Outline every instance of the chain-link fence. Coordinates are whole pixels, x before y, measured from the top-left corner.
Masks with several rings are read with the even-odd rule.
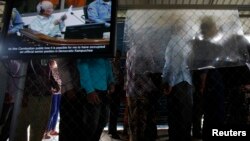
[[[212,128],[219,128],[223,125],[240,125],[245,130],[244,126],[250,124],[250,75],[249,71],[250,27],[249,10],[239,11],[236,5],[244,4],[249,7],[249,1],[229,3],[217,9],[210,9],[209,3],[222,4],[222,1],[197,1],[178,1],[164,1],[160,0],[144,1],[119,1],[117,20],[117,49],[121,54],[121,58],[99,59],[84,59],[78,60],[67,58],[44,59],[16,61],[3,61],[1,71],[5,69],[10,79],[3,79],[1,87],[8,84],[9,90],[17,90],[19,95],[13,96],[10,91],[6,91],[1,118],[1,132],[11,129],[10,136],[15,135],[15,140],[27,140],[26,130],[30,130],[30,141],[38,141],[43,138],[45,133],[54,128],[48,128],[49,114],[58,111],[58,105],[52,105],[60,100],[54,97],[61,88],[60,113],[59,120],[50,121],[54,124],[58,123],[55,129],[59,134],[60,140],[84,140],[97,141],[100,134],[103,141],[107,136],[107,132],[101,135],[103,127],[108,126],[108,132],[115,137],[116,127],[122,125],[124,132],[117,132],[122,140],[128,140],[127,133],[132,141],[149,140],[162,140],[168,138],[175,140],[189,140],[191,136],[198,138],[208,138]],[[97,85],[104,89],[96,90],[100,101],[99,108],[93,106],[89,102],[97,99],[85,94],[94,91],[80,88],[83,85]],[[102,87],[108,81],[116,82],[114,93],[108,93],[108,86]],[[203,8],[194,9],[185,7],[174,8],[179,5],[190,5]],[[158,131],[156,125],[164,125],[170,130]],[[20,88],[20,78],[25,79],[24,89]],[[55,141],[59,138],[51,136],[57,132],[50,132],[49,136]],[[147,3],[157,7],[149,10]],[[164,5],[170,6],[172,9],[164,9]],[[109,79],[110,71],[114,77]],[[23,68],[27,65],[27,74]],[[105,123],[112,123],[114,126],[109,126]],[[57,65],[53,64],[52,60],[57,61]],[[16,104],[15,99],[22,99]],[[136,9],[133,5],[142,6]],[[93,130],[99,131],[94,135]],[[3,72],[2,78],[7,75]],[[235,6],[231,9],[225,7]],[[95,138],[89,139],[93,134]],[[96,68],[95,64],[101,65]],[[14,118],[10,119],[12,113]],[[102,125],[96,127],[98,123]],[[111,110],[111,114],[107,113]]]
[[[169,136],[175,140],[189,139],[185,133],[190,133],[193,116],[195,119],[193,125],[193,135],[197,137],[201,137],[201,118],[204,113],[204,123],[203,134],[205,137],[210,136],[210,128],[216,126],[223,124],[247,124],[249,111],[247,102],[249,99],[247,95],[243,90],[247,83],[246,77],[248,77],[248,70],[245,64],[249,59],[249,41],[244,37],[242,24],[237,10],[208,10],[201,9],[197,10],[187,9],[150,9],[142,10],[128,10],[126,14],[124,42],[127,50],[127,77],[128,89],[127,93],[128,97],[136,97],[136,100],[132,99],[129,101],[141,101],[140,106],[131,105],[131,110],[137,109],[131,112],[143,113],[145,109],[138,109],[145,100],[151,99],[148,93],[153,92],[154,96],[159,97],[154,90],[156,85],[150,84],[150,75],[157,73],[162,74],[163,80],[163,88],[169,96],[167,96],[168,122],[170,132]],[[150,122],[141,123],[138,120],[135,124],[149,126]],[[130,118],[138,118],[143,119],[141,116],[135,115]],[[189,90],[193,92],[194,97],[190,98]],[[147,131],[137,131],[146,134],[152,137]],[[241,109],[242,110],[234,110],[235,106]],[[236,72],[242,72],[242,73],[232,76]],[[188,87],[185,83],[192,85],[192,88]],[[147,111],[144,116],[149,116]],[[132,127],[136,133],[136,127]],[[237,96],[242,97],[236,99]],[[193,103],[194,107],[189,103]],[[238,106],[234,105],[238,102]],[[142,136],[138,138],[144,139]],[[152,100],[150,105],[153,105]],[[235,114],[236,111],[240,113]],[[194,114],[192,115],[192,109]],[[145,120],[151,120],[146,118]]]

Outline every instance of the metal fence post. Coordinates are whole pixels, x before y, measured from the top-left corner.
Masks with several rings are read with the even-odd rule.
[[[7,84],[8,75],[6,67],[5,68],[4,63],[1,59],[0,64],[0,79],[1,77],[0,86],[0,117],[2,116],[2,112],[3,104],[5,96],[5,92]]]
[[[28,62],[22,62],[22,64],[20,70],[20,80],[19,80],[17,85],[19,89],[17,90],[16,95],[14,107],[12,119],[11,123],[10,132],[10,136],[9,141],[13,141],[15,136],[15,131],[18,123],[17,120],[18,115],[20,112],[22,102],[23,94],[23,89],[24,91],[26,77],[27,71]]]

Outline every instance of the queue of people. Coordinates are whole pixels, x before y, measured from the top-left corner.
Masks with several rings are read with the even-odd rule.
[[[127,52],[126,65],[126,78],[121,68],[119,50],[113,64],[110,59],[104,58],[73,59],[69,58],[57,58],[51,62],[45,59],[39,59],[33,60],[29,63],[27,76],[21,110],[18,119],[18,123],[14,140],[22,141],[27,141],[27,129],[30,125],[29,141],[41,141],[43,138],[48,139],[48,133],[58,135],[55,131],[55,127],[58,117],[58,103],[52,110],[51,102],[59,103],[50,96],[61,96],[60,105],[60,114],[59,141],[77,141],[81,140],[92,141],[99,141],[104,128],[108,120],[108,107],[110,102],[110,111],[109,132],[112,138],[120,139],[117,130],[117,119],[119,111],[120,96],[126,92],[128,111],[127,115],[128,119],[129,141],[152,141],[157,140],[156,105],[162,91],[167,97],[169,136],[169,140],[174,141],[191,141],[192,137],[208,140],[211,130],[214,126],[223,125],[227,122],[230,124],[246,124],[246,120],[236,115],[244,113],[244,111],[239,113],[235,110],[230,111],[233,115],[226,121],[224,104],[226,94],[234,96],[240,93],[242,98],[243,92],[249,92],[249,86],[250,82],[247,78],[242,83],[243,76],[236,81],[240,82],[232,88],[232,83],[225,83],[225,79],[229,74],[222,74],[225,70],[213,69],[191,70],[186,66],[190,65],[189,50],[179,51],[189,45],[189,40],[185,40],[183,31],[180,23],[175,23],[173,29],[178,29],[172,31],[171,38],[167,45],[165,53],[165,63],[162,72],[162,80],[156,84],[153,78],[159,74],[153,73],[141,73],[136,70],[135,61],[139,61],[135,53],[137,48],[132,48]],[[202,66],[211,65],[216,57],[221,54],[221,46],[224,44],[218,44],[210,41],[218,34],[218,29],[212,17],[203,17],[200,26],[201,33],[204,40],[196,40],[192,41],[192,61],[191,68],[204,67]],[[67,16],[63,15],[58,19],[53,16],[54,5],[50,0],[45,0],[38,3],[36,7],[38,14],[29,26],[29,28],[52,37],[61,37],[61,31],[65,25],[63,21],[67,20]],[[111,26],[104,19],[110,16],[110,9],[102,13],[102,17],[98,17],[94,8],[100,2],[106,6],[110,6],[110,0],[95,0],[89,7],[89,16],[97,22],[104,22],[106,26]],[[241,101],[236,102],[232,101],[232,107],[237,106],[242,108]],[[6,97],[7,104],[12,103],[8,91]],[[205,49],[207,51],[203,56],[202,61],[197,54],[201,54]],[[241,71],[250,76],[249,71],[246,67]],[[245,46],[249,51],[249,43],[245,42],[241,46]],[[3,140],[7,140],[9,134],[2,132],[5,137]],[[22,23],[21,18],[16,16],[18,23]],[[202,114],[204,114],[203,128],[201,121]],[[16,65],[14,74],[18,72],[18,65]],[[57,64],[56,70],[52,67]],[[7,114],[7,119],[12,116]],[[7,121],[5,117],[4,119],[8,127]],[[236,39],[243,39],[237,36]],[[51,119],[48,118],[51,112]],[[7,133],[10,128],[6,128]],[[203,107],[202,111],[199,107]]]

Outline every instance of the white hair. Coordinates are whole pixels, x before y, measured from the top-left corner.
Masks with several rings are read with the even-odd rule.
[[[39,2],[36,8],[37,8],[37,13],[41,13],[43,9],[44,10],[47,9],[51,7],[53,7],[53,5],[51,1],[46,1],[48,0]]]

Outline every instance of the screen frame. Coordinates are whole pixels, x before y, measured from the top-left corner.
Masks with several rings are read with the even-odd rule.
[[[49,54],[51,53],[45,54],[18,54],[12,54],[8,51],[8,47],[5,45],[9,23],[12,11],[13,10],[15,1],[19,1],[17,0],[10,0],[6,1],[3,17],[3,21],[4,25],[0,36],[0,59],[24,59],[43,58],[63,58],[67,57],[74,58],[98,58],[102,57],[107,58],[112,58],[115,56],[116,46],[116,27],[117,7],[117,0],[110,0],[112,1],[111,12],[111,19],[110,24],[111,22],[110,30],[110,34],[109,45],[105,45],[105,49],[91,52],[87,52],[69,53],[55,53]]]

